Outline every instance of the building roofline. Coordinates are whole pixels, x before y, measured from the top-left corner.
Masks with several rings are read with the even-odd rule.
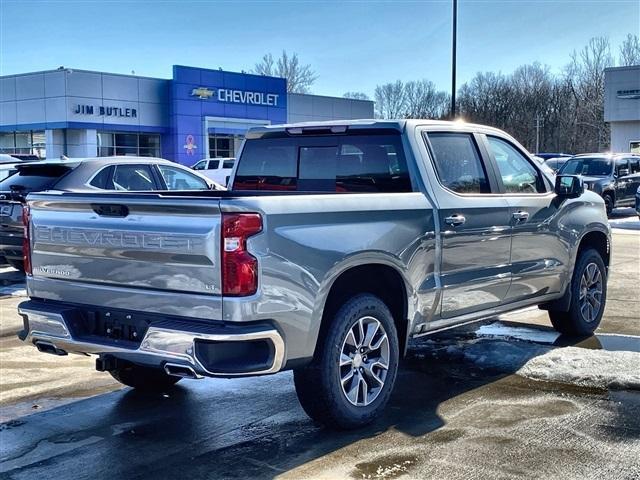
[[[296,96],[313,97],[324,98],[337,99],[353,101],[358,102],[364,102],[375,103],[375,100],[366,99],[368,100],[360,99],[356,99],[345,97],[333,96],[313,94],[302,93],[292,92],[287,92],[287,96]]]
[[[636,70],[640,70],[640,65],[632,65],[630,66],[626,66],[608,67],[604,68],[605,72],[612,71]]]
[[[53,73],[58,73],[62,72],[67,73],[71,73],[75,72],[97,74],[117,76],[134,78],[138,78],[154,80],[169,81],[173,79],[167,78],[152,77],[135,74],[129,74],[115,73],[100,71],[80,69],[70,67],[66,67],[62,69],[58,68],[54,69],[31,72],[25,72],[0,76],[3,79],[7,78]]]

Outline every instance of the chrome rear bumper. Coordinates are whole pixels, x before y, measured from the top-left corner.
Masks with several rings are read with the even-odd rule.
[[[188,366],[199,376],[247,376],[277,373],[283,367],[285,349],[284,342],[278,331],[274,328],[223,333],[208,333],[160,327],[150,324],[137,349],[110,344],[108,339],[104,339],[104,343],[89,342],[83,339],[74,338],[63,310],[38,304],[28,300],[18,306],[18,311],[25,319],[25,329],[20,339],[38,346],[40,350],[59,354],[72,353],[106,355],[111,354],[116,357],[129,358],[138,358],[145,363],[157,364],[163,368],[166,363]],[[231,372],[209,371],[197,357],[195,340],[218,342],[249,342],[261,340],[270,342],[273,348],[273,360],[270,367],[253,371]]]

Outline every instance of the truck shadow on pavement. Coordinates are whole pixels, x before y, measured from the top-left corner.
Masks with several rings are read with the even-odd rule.
[[[507,381],[507,388],[562,390],[562,386],[522,380],[509,380],[523,363],[554,346],[518,345],[514,354],[513,341],[500,340],[486,347],[502,349],[510,361],[488,367],[479,366],[464,353],[478,342],[471,329],[450,332],[445,332],[415,342],[400,369],[394,393],[384,415],[371,426],[357,431],[335,432],[314,424],[304,413],[297,401],[290,372],[262,378],[184,382],[163,394],[146,394],[127,389],[82,400],[0,425],[0,473],[13,477],[80,478],[272,478],[330,454],[340,457],[340,451],[363,440],[375,438],[380,440],[380,452],[366,451],[340,461],[351,462],[354,478],[372,478],[385,465],[409,465],[416,460],[413,455],[394,453],[393,444],[398,435],[409,439],[416,454],[436,443],[451,442],[463,435],[463,431],[447,428],[439,412],[442,405],[477,389]],[[576,345],[585,340],[560,338],[555,341],[556,346]],[[591,336],[583,346],[598,348],[598,340]]]

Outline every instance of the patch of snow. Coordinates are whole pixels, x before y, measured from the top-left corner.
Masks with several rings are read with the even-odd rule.
[[[557,340],[560,335],[556,332],[552,331],[523,327],[509,326],[499,322],[495,322],[491,324],[482,326],[475,332],[478,337],[486,337],[497,338],[514,339],[546,344],[552,344]]]
[[[541,380],[604,389],[621,389],[640,390],[640,352],[593,350],[574,347],[565,347],[552,350],[546,353],[528,360],[517,372],[521,376],[535,380]]]

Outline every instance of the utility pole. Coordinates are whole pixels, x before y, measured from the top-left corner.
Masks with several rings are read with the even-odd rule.
[[[536,156],[539,152],[539,142],[540,134],[541,122],[540,115],[536,113]]]
[[[457,0],[453,0],[452,37],[452,77],[451,100],[451,116],[452,120],[456,117],[456,67],[457,33]]]

